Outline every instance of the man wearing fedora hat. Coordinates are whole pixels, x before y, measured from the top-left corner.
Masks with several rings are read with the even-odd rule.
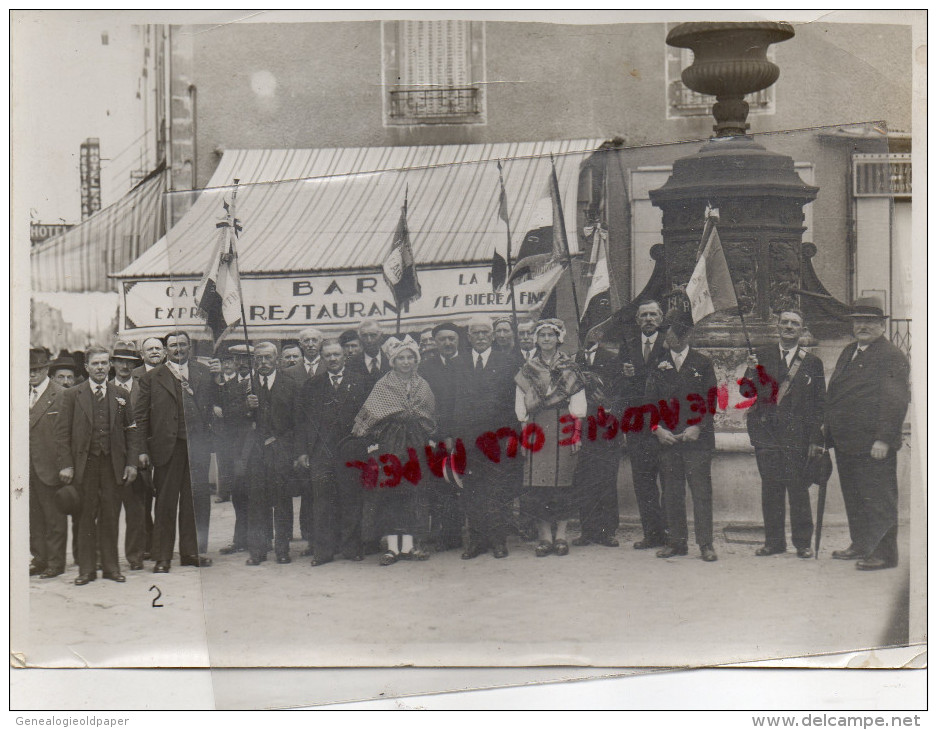
[[[147,524],[147,497],[150,490],[141,469],[134,481],[127,487],[119,490],[125,518],[125,540],[124,545],[125,555],[131,570],[141,570],[143,566],[143,556],[148,544],[148,536],[152,530],[152,518],[150,514],[149,530]],[[114,371],[114,377],[110,383],[129,392],[131,408],[135,408],[140,392],[138,385],[140,375],[135,375],[136,368],[143,363],[132,342],[118,340],[112,349],[111,361]]]
[[[656,553],[657,557],[664,558],[687,554],[688,534],[686,508],[686,491],[688,486],[692,497],[695,535],[704,562],[718,560],[713,545],[711,461],[715,446],[713,415],[708,410],[702,415],[683,406],[675,423],[667,423],[664,417],[652,429],[660,445],[660,471],[666,520],[669,529],[668,544]],[[686,404],[688,395],[695,394],[705,397],[717,384],[712,362],[688,343],[694,325],[692,315],[681,306],[675,306],[668,312],[664,322],[666,354],[650,369],[645,397],[652,403],[677,401]]]
[[[60,410],[63,388],[49,378],[49,352],[44,348],[30,348],[29,393],[30,416],[29,447],[29,518],[31,562],[30,576],[38,575],[42,578],[53,578],[64,573],[67,536],[67,518],[53,499],[59,484],[58,466],[54,457],[56,440],[55,427]]]
[[[67,351],[63,351],[59,355],[50,365],[48,373],[50,378],[65,389],[73,387],[76,383],[78,372],[78,366],[75,360]]]
[[[856,300],[851,315],[856,341],[845,348],[838,359],[829,383],[825,422],[826,445],[834,450],[848,519],[851,543],[847,549],[833,552],[833,558],[847,560],[858,559],[857,568],[865,571],[896,567],[898,560],[897,531],[897,450],[902,446],[902,428],[909,401],[909,365],[906,357],[885,337],[886,319],[880,300],[873,296]]]

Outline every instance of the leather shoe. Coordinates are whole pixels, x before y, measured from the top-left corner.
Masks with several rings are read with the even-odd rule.
[[[382,566],[388,566],[393,564],[397,562],[398,558],[397,554],[387,551],[380,556],[379,563]]]
[[[638,541],[633,544],[633,549],[639,550],[643,550],[652,549],[656,547],[664,547],[664,543],[657,542],[652,540],[644,539]]]
[[[55,570],[47,568],[39,575],[40,579],[51,579],[63,574],[65,570]]]
[[[814,557],[814,552],[811,548],[807,547],[797,548],[797,558],[808,559]]]
[[[493,557],[497,559],[504,558],[508,556],[508,551],[505,545],[496,545],[493,549]]]
[[[470,544],[462,554],[460,559],[467,560],[473,559],[486,552],[488,547],[484,547],[477,544]]]
[[[856,567],[860,570],[871,571],[892,568],[896,567],[896,563],[886,561],[880,558],[871,557],[861,559],[856,563]]]
[[[764,546],[757,549],[754,554],[757,556],[762,557],[769,556],[786,552],[786,547],[785,549]]]
[[[714,562],[718,559],[712,545],[705,545],[701,547],[701,559],[706,562]]]
[[[538,543],[535,549],[535,555],[538,557],[545,557],[549,555],[553,552],[554,548],[553,543],[542,541]]]
[[[688,547],[680,547],[680,548],[668,545],[656,552],[656,557],[661,558],[668,558],[676,556],[686,556],[688,553]]]
[[[213,501],[217,504],[228,502],[230,501],[230,497],[218,497]]]
[[[620,542],[615,537],[611,536],[606,536],[594,541],[596,545],[597,544],[602,546],[615,548],[620,546]],[[573,544],[575,545],[575,540]]]
[[[279,564],[289,564],[292,562],[289,555],[278,555],[276,558],[276,562]]]
[[[110,573],[112,572],[105,572],[101,575],[104,579],[111,580],[115,582],[122,583],[126,582],[126,578],[122,573],[118,572]]]
[[[245,561],[245,564],[249,566],[258,566],[266,561],[266,555],[256,557],[252,556]]]
[[[325,558],[313,557],[310,564],[314,567],[320,566],[334,561],[332,558]]]
[[[574,546],[581,547],[590,545],[594,542],[589,538],[584,536],[580,536],[572,540],[572,543]]]
[[[144,566],[142,562],[138,562],[130,562],[129,567],[130,571],[137,571],[142,570]]]
[[[853,560],[863,558],[863,554],[852,546],[851,546],[845,550],[833,551],[832,556],[833,559],[846,560]]]
[[[179,559],[182,566],[202,567],[209,567],[213,564],[211,558],[204,556],[193,555],[189,556],[183,556]]]
[[[152,572],[157,573],[170,573],[170,563],[167,561],[157,561]]]
[[[79,586],[88,584],[90,582],[96,580],[96,575],[88,574],[81,574],[75,579],[74,584]]]
[[[565,540],[557,539],[554,543],[554,553],[558,556],[565,556],[569,554],[569,543]]]
[[[228,555],[233,554],[241,550],[236,545],[232,543],[224,547],[219,550],[219,554],[224,555]]]
[[[41,575],[47,569],[34,564],[30,564],[29,570],[29,574],[32,578],[32,576]]]

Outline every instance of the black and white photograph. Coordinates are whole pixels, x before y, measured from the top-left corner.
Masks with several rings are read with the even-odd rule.
[[[269,709],[460,693],[472,707],[580,707],[575,699],[488,699],[466,691],[619,677],[622,709],[923,709],[926,632],[926,11],[817,12],[715,11],[93,11],[11,10],[11,707],[24,710]],[[760,675],[742,666],[812,672],[813,694],[660,700],[635,684],[665,670],[675,689],[695,668]],[[46,690],[70,677],[119,675],[127,670],[199,670],[208,695],[136,692],[117,697],[89,684],[82,700]],[[892,695],[856,688],[845,706],[822,698],[839,676],[893,686]],[[912,165],[923,167],[912,196]]]

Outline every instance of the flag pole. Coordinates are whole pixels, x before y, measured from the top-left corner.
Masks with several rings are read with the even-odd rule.
[[[240,267],[238,266],[237,282],[240,305],[242,326],[247,350],[247,354],[250,370],[250,392],[256,392],[256,378],[253,361],[252,347],[248,331],[247,321],[242,286],[241,287]],[[239,179],[235,178],[229,214],[229,223],[231,239],[231,247],[236,259],[238,255],[236,245],[237,234],[236,201]]]
[[[552,194],[556,196],[556,213],[559,218],[559,225],[563,234],[563,240],[566,256],[576,317],[577,329],[581,320],[581,314],[578,299],[575,281],[575,277],[572,270],[572,260],[566,233],[565,219],[561,201],[553,154],[551,153],[550,157],[551,161],[552,189]]]
[[[714,209],[707,205],[706,217],[704,224],[704,229],[697,258],[701,255],[715,222],[719,220],[718,209]],[[753,350],[741,306],[735,288],[735,284],[733,279],[732,283],[736,301],[736,306],[747,348],[750,355],[753,353]],[[729,270],[729,275],[731,280],[731,270]]]
[[[396,315],[396,337],[400,338],[401,332],[401,313],[402,305],[396,298],[396,293],[395,291]],[[408,214],[408,191],[409,187],[407,182],[405,188],[405,197],[403,205],[403,217],[406,222],[407,212]]]
[[[502,199],[504,203],[505,220],[507,232],[507,240],[506,261],[507,275],[509,279],[510,294],[512,313],[512,320],[516,336],[518,324],[515,289],[514,281],[510,279],[510,275],[512,264],[512,239],[509,218],[507,214],[506,193],[503,179],[502,164],[500,158],[497,163],[499,174],[500,191],[499,210]]]

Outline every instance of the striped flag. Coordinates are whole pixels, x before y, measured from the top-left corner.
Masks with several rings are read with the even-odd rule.
[[[587,333],[599,324],[607,321],[612,314],[611,285],[607,256],[608,240],[608,233],[598,224],[595,228],[592,253],[594,264],[585,301],[585,309],[581,320],[580,333]]]
[[[686,294],[689,300],[694,323],[717,311],[738,307],[738,302],[723,248],[715,223],[711,219],[707,221],[702,247],[695,268],[686,289]]]
[[[491,278],[493,292],[496,292],[504,286],[507,278],[508,262],[511,256],[511,236],[506,194],[504,185],[501,161],[497,161],[500,187],[498,216],[507,225],[507,259],[496,249],[492,259]]]
[[[240,323],[242,310],[241,290],[235,241],[240,231],[240,223],[234,216],[235,189],[230,207],[227,201],[224,201],[225,217],[215,225],[218,229],[217,241],[206,271],[199,285],[196,305],[198,309],[198,316],[204,319],[211,333],[216,349],[227,330]]]
[[[530,279],[536,279],[548,273],[552,274],[557,264],[565,268],[568,251],[568,246],[561,202],[555,168],[553,168],[547,185],[548,189],[538,205],[548,201],[552,210],[552,226],[548,229],[552,232],[551,248],[549,252],[537,253],[521,258],[513,268],[507,283],[520,283]]]
[[[393,238],[390,252],[383,262],[383,271],[385,282],[392,289],[396,305],[399,307],[421,297],[421,289],[418,279],[407,224],[407,192],[405,198],[401,211],[399,222]]]

